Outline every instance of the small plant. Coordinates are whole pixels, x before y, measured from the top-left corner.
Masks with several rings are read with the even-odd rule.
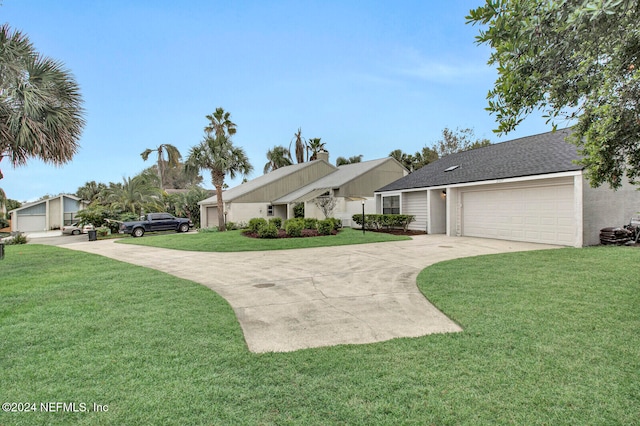
[[[293,218],[295,219],[290,219],[285,222],[285,231],[288,236],[293,237],[300,237],[304,228],[304,220],[299,218]]]
[[[316,230],[318,221],[316,218],[304,218],[304,229]]]
[[[258,234],[259,238],[277,238],[278,234],[278,229],[273,222],[265,225],[258,230]]]
[[[294,213],[294,218],[304,218],[305,210],[305,204],[303,203],[298,203],[296,204],[295,204],[293,209]]]
[[[5,240],[5,244],[10,245],[28,244],[27,243],[27,237],[24,233],[18,232],[16,233],[12,233],[12,237],[9,239]]]
[[[328,218],[325,220],[331,221],[332,225],[334,231],[338,231],[342,226],[342,222],[340,219],[331,217],[332,218]]]
[[[325,220],[318,221],[317,226],[318,234],[321,235],[331,235],[334,229],[334,225],[333,221],[329,219],[325,219]]]
[[[258,233],[262,227],[266,227],[267,223],[266,219],[262,218],[251,218],[248,224],[248,231],[251,233]]]
[[[330,217],[337,203],[337,201],[333,196],[329,194],[329,195],[322,196],[315,199],[315,203],[318,208],[323,212],[325,219]]]
[[[282,228],[282,219],[279,217],[274,217],[269,219],[269,224],[274,224],[278,230]]]
[[[219,231],[217,227],[210,227],[206,228],[200,228],[196,231],[199,233],[208,233],[217,232]],[[229,229],[228,227],[227,229]]]
[[[104,227],[99,227],[96,229],[97,235],[97,236],[104,237],[111,234],[111,229],[108,227],[102,226]]]

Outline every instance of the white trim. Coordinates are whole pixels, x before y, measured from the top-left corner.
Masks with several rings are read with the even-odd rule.
[[[580,176],[574,176],[574,181],[573,185],[574,189],[574,210],[575,214],[574,218],[576,225],[576,229],[575,242],[574,247],[582,247],[584,243],[583,237],[584,239],[583,206],[583,196],[584,192],[583,183],[583,178],[580,174]]]
[[[433,189],[460,188],[471,186],[489,185],[507,183],[515,183],[536,180],[549,179],[567,177],[582,176],[582,170],[572,171],[539,175],[531,175],[529,176],[489,180],[468,182],[464,183],[446,184],[434,186],[426,186],[422,187],[389,191],[376,191],[375,194],[392,194],[398,192],[406,192],[423,191],[427,189]]]

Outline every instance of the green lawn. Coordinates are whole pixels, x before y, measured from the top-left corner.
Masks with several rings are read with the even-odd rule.
[[[370,232],[363,232],[349,228],[344,228],[337,235],[314,237],[297,238],[265,239],[251,238],[243,236],[240,230],[223,232],[210,232],[182,234],[173,233],[160,235],[151,235],[140,238],[127,237],[120,239],[118,243],[136,244],[140,245],[181,250],[212,252],[268,251],[273,250],[279,250],[346,245],[381,242],[407,240],[411,238],[406,236],[396,236],[384,233]]]
[[[464,333],[395,340],[374,344],[321,348],[281,354],[252,354],[246,350],[241,330],[229,305],[213,292],[197,284],[151,270],[84,253],[48,246],[7,246],[7,255],[0,263],[0,394],[2,402],[68,402],[108,405],[107,413],[0,413],[0,424],[177,424],[392,424],[550,424],[636,424],[640,416],[640,280],[637,270],[639,249],[616,247],[555,250],[487,256],[446,262],[427,268],[419,277],[419,286],[433,302],[464,327]]]

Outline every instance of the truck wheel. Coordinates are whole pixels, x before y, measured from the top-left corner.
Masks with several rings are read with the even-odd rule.
[[[179,228],[178,232],[180,232],[185,233],[189,231],[189,225],[185,223],[179,226]]]
[[[142,228],[135,228],[132,232],[132,236],[135,237],[142,237],[144,234],[144,229]]]

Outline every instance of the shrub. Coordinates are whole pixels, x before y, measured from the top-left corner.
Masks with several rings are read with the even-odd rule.
[[[334,224],[332,220],[330,219],[326,219],[324,220],[318,221],[317,226],[318,233],[321,235],[331,235],[333,230],[334,230]]]
[[[109,227],[103,226],[104,227],[99,227],[96,229],[97,235],[97,236],[104,237],[111,234],[111,230]]]
[[[415,216],[411,215],[385,214],[369,214],[365,216],[365,223],[364,225],[366,229],[379,229],[384,226],[388,229],[391,228],[402,228],[405,232],[407,229],[409,224],[415,220]],[[358,225],[362,226],[362,214],[356,214],[352,216],[352,220]]]
[[[200,228],[196,231],[199,233],[208,233],[217,232],[219,231],[217,227],[210,227],[206,228]],[[229,229],[228,226],[227,229]]]
[[[331,221],[332,225],[334,231],[338,231],[342,226],[342,222],[340,219],[331,217],[333,218],[329,218],[325,219]]]
[[[0,218],[0,229],[5,228],[9,226],[9,222],[5,219],[4,218]]]
[[[12,237],[6,240],[5,241],[5,245],[10,245],[27,244],[27,239],[26,234],[19,232],[15,232],[17,233],[12,233]]]
[[[282,228],[282,219],[279,217],[274,217],[269,219],[269,224],[274,224],[278,230]]]
[[[294,210],[293,208],[294,214],[294,218],[304,218],[305,208],[305,204],[303,203],[298,203],[294,205]]]
[[[258,233],[262,227],[266,227],[267,225],[267,221],[263,218],[251,218],[248,224],[248,228],[249,232],[254,233]]]
[[[315,230],[317,229],[317,225],[318,221],[316,218],[304,218],[304,229],[308,229]]]
[[[274,223],[269,223],[262,227],[258,230],[258,234],[259,238],[277,238],[278,234],[278,229],[275,225]]]
[[[304,228],[304,220],[299,218],[293,218],[295,219],[290,219],[285,222],[285,230],[287,235],[291,237],[300,237]]]

